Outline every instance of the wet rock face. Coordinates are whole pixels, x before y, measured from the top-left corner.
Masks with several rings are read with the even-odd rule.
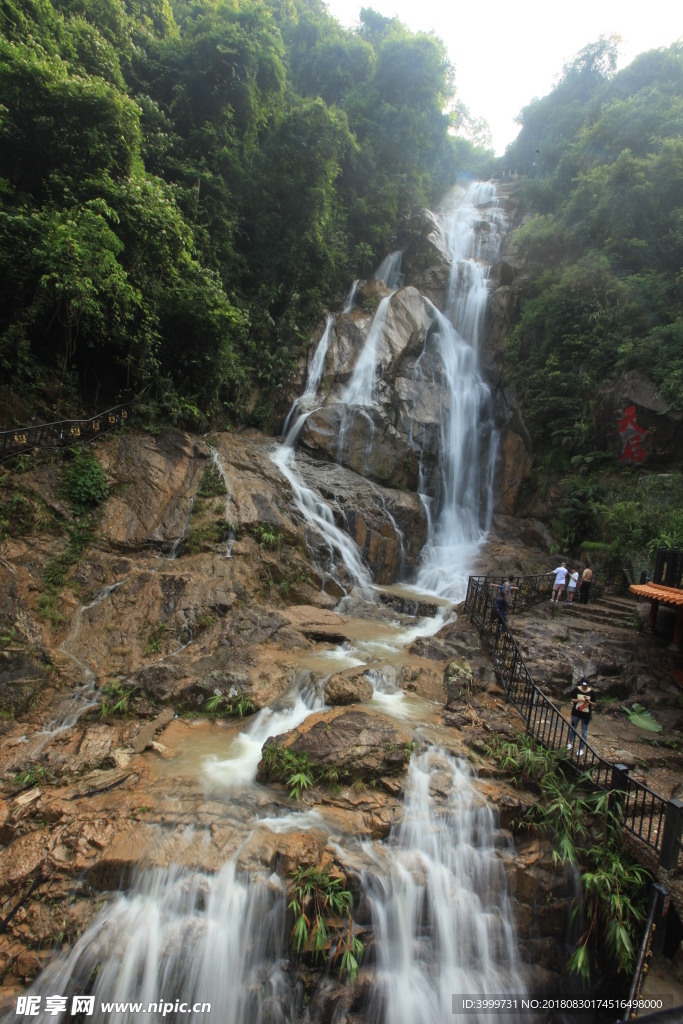
[[[334,712],[312,716],[297,729],[268,741],[266,746],[286,748],[294,754],[305,755],[311,765],[337,771],[339,783],[347,784],[357,780],[367,782],[404,771],[410,758],[411,740],[408,732],[386,719],[358,711]],[[268,779],[268,767],[263,759],[259,765],[259,779]]]
[[[404,569],[412,569],[427,538],[428,525],[423,505],[415,493],[381,487],[334,463],[320,463],[302,456],[297,461],[298,468],[306,484],[318,491],[333,511],[337,525],[347,531],[361,549],[364,559],[371,567],[376,582],[383,584],[395,581]]]
[[[424,468],[433,473],[438,461],[442,412],[447,399],[446,389],[438,382],[441,364],[437,353],[429,347],[429,336],[435,314],[417,287],[408,286],[397,291],[389,301],[385,328],[378,342],[376,358],[378,368],[372,406],[349,407],[345,403],[345,392],[373,319],[360,309],[336,316],[334,337],[328,350],[323,378],[323,404],[307,420],[301,435],[301,444],[313,452],[322,453],[359,473],[387,486],[416,488],[421,451]],[[371,282],[373,295],[360,294],[360,301],[378,300],[390,293],[378,282]]]
[[[102,538],[113,546],[132,552],[150,544],[169,545],[182,534],[190,509],[190,501],[205,467],[207,455],[204,446],[182,431],[167,428],[156,437],[143,434],[131,433],[117,439],[116,443],[97,449],[101,464],[112,483],[112,493],[104,508],[101,530]]]

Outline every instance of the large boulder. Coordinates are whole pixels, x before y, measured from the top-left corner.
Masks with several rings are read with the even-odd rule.
[[[294,754],[304,755],[311,766],[336,774],[337,781],[342,784],[349,784],[356,780],[369,781],[405,770],[410,756],[411,739],[407,731],[383,717],[353,710],[340,713],[334,711],[311,716],[297,729],[266,741],[265,747],[286,748]],[[258,778],[266,781],[272,773],[265,758],[259,763]]]
[[[354,407],[331,403],[317,410],[308,417],[301,438],[302,445],[312,451],[321,452],[331,459],[337,459],[345,466],[362,476],[366,476],[386,486],[416,488],[419,468],[419,448],[402,437],[380,409],[373,407]]]
[[[403,287],[392,295],[388,305],[385,326],[378,339],[375,358],[376,385],[372,406],[348,406],[345,398],[347,387],[373,321],[361,308],[336,316],[330,338],[323,376],[323,404],[308,416],[301,434],[302,445],[387,486],[416,488],[421,452],[428,448],[427,459],[438,459],[439,425],[443,406],[443,389],[432,384],[438,378],[439,360],[426,347],[435,312],[415,287]],[[388,294],[382,283],[372,281],[363,286],[361,300],[366,303],[378,302]]]
[[[616,458],[625,466],[637,466],[647,462],[669,463],[678,461],[683,450],[683,412],[673,409],[657,389],[644,375],[637,371],[632,371],[623,375],[611,386],[602,391],[598,397],[597,421]]]
[[[371,701],[373,694],[373,688],[363,669],[349,674],[340,673],[332,676],[327,683],[325,690],[325,702],[331,705],[340,706]]]
[[[409,240],[403,252],[402,265],[406,285],[412,285],[433,302],[435,306],[443,311],[451,268],[450,260],[444,244],[441,228],[436,216],[432,211],[425,210],[411,219],[408,226]]]

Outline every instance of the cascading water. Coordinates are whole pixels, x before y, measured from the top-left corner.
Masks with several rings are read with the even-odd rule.
[[[302,416],[291,428],[282,445],[272,453],[271,459],[290,484],[296,505],[306,525],[322,538],[328,548],[331,562],[335,551],[339,554],[348,576],[368,599],[371,594],[372,580],[369,572],[362,560],[359,548],[348,534],[335,524],[332,511],[320,495],[306,485],[297,469],[294,447],[298,436],[304,424],[306,416]]]
[[[347,314],[353,311],[355,304],[355,298],[360,279],[355,279],[348,294],[343,308],[342,313]]]
[[[452,1019],[452,995],[524,993],[519,973],[515,931],[507,897],[503,863],[497,851],[494,814],[480,796],[467,766],[435,748],[412,758],[406,778],[403,822],[393,829],[388,840],[362,843],[367,866],[362,879],[372,916],[374,958],[365,1003],[358,1018],[368,1024],[445,1024]],[[34,984],[32,993],[71,995],[91,991],[99,1012],[100,1003],[127,1003],[128,1009],[111,1010],[105,1017],[112,1024],[136,1021],[174,1020],[207,1021],[204,1003],[227,1024],[282,1023],[298,1019],[286,961],[288,938],[285,932],[285,887],[276,876],[238,877],[236,855],[215,875],[171,869],[149,869],[139,874],[128,894],[115,896],[66,956],[57,956]],[[327,829],[324,815],[316,809],[272,818],[257,817],[252,825],[277,832],[307,828]],[[472,1013],[467,1020],[490,1020],[485,1014]]]
[[[377,309],[363,348],[354,368],[350,381],[342,399],[346,407],[372,405],[377,368],[377,347],[384,333],[391,295],[383,297]],[[402,285],[404,276],[401,272],[402,251],[397,251],[384,258],[373,278],[383,282],[392,294]],[[340,434],[340,451],[343,444],[343,436],[344,430],[343,425]]]
[[[465,597],[468,574],[477,551],[489,528],[492,508],[492,474],[496,441],[491,393],[479,373],[478,352],[487,304],[490,264],[498,258],[504,225],[503,212],[496,204],[496,188],[490,183],[475,183],[441,222],[444,242],[451,264],[445,316],[433,307],[435,325],[430,343],[437,347],[448,397],[448,406],[442,410],[439,491],[437,495],[438,514],[435,518],[421,561],[417,582],[419,588],[457,601]]]
[[[394,291],[398,289],[402,286],[404,280],[404,276],[401,271],[402,256],[403,254],[402,250],[398,250],[388,255],[382,262],[373,276],[375,280],[383,281],[390,290]]]
[[[357,361],[347,388],[343,396],[343,401],[346,406],[368,406],[372,404],[373,393],[375,381],[378,343],[383,335],[386,324],[388,309],[391,296],[385,296],[381,301],[376,312],[362,351]]]
[[[492,810],[482,802],[466,765],[433,748],[411,761],[405,792],[404,821],[394,829],[385,847],[368,851],[377,858],[377,870],[364,878],[371,906],[377,958],[377,971],[368,1020],[374,1024],[445,1024],[452,1019],[453,994],[523,993],[524,986],[519,977],[515,930],[507,898],[504,868],[496,849],[495,822]]]
[[[287,437],[290,422],[295,411],[305,411],[306,406],[315,401],[322,376],[326,356],[329,344],[330,329],[334,321],[333,315],[328,315],[324,330],[315,352],[309,368],[305,390],[294,402],[285,420],[282,433],[283,437]],[[346,302],[353,302],[353,296],[358,282],[356,281]]]
[[[225,759],[210,759],[205,766],[205,775],[212,785],[218,785],[223,789],[237,789],[254,783],[264,741],[270,737],[280,735],[300,725],[308,716],[324,707],[324,698],[310,684],[310,672],[304,680],[295,680],[291,693],[281,702],[281,707],[267,707],[254,716],[247,728],[238,735]]]
[[[117,896],[100,914],[67,957],[57,957],[34,984],[34,993],[66,996],[71,1010],[71,995],[89,991],[95,996],[96,1018],[101,1020],[100,1003],[127,1004],[104,1015],[109,1024],[137,1021],[174,1020],[203,1023],[214,1018],[227,1024],[282,1024],[293,1019],[292,996],[285,969],[285,892],[276,877],[248,882],[236,877],[234,859],[213,876],[176,869],[143,871],[129,894]],[[69,1020],[68,1010],[49,1019],[57,1021]],[[135,1012],[128,1007],[131,1001],[140,1005]],[[175,1000],[185,1004],[182,1012]]]

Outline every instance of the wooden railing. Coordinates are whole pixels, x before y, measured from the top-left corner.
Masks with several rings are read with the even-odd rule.
[[[112,408],[88,419],[58,421],[0,432],[0,461],[39,448],[53,449],[69,447],[79,443],[86,443],[116,428],[129,422],[132,414],[132,403],[125,403]]]
[[[683,805],[675,800],[668,800],[631,776],[626,766],[609,762],[578,736],[571,724],[534,681],[508,625],[496,612],[495,601],[501,580],[488,577],[469,577],[465,608],[490,646],[496,671],[504,688],[507,699],[513,704],[524,721],[527,733],[547,748],[558,751],[566,764],[598,788],[619,793],[623,826],[658,854],[660,864],[667,870],[677,867],[683,830]],[[519,577],[520,587],[513,595],[508,613],[514,613],[542,598],[544,577]]]

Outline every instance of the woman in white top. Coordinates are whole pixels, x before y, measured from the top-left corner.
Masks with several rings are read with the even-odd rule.
[[[567,593],[567,603],[572,604],[573,600],[578,584],[579,576],[578,571],[574,570],[569,573],[569,579]]]
[[[552,572],[554,573],[548,573],[548,575],[554,574],[555,577],[554,582],[551,603],[559,603],[559,595],[564,588],[566,583],[568,572],[566,567],[566,563],[561,563],[563,564]]]

